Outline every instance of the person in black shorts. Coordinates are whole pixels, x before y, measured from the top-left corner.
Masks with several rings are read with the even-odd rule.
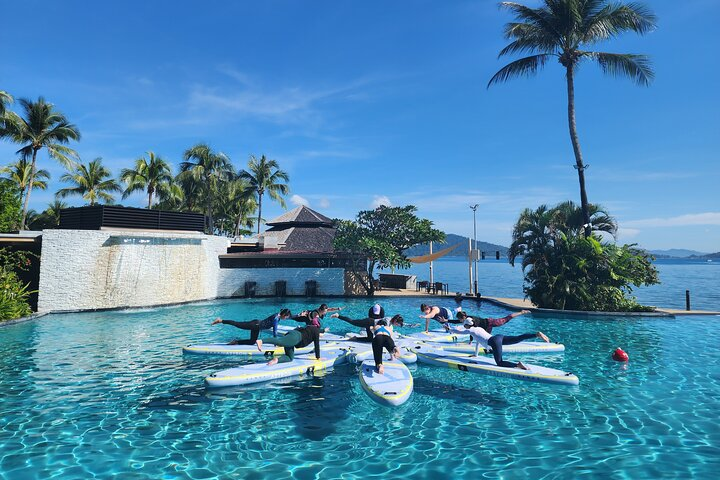
[[[251,345],[255,344],[261,330],[268,330],[272,329],[273,337],[277,337],[277,328],[280,321],[291,317],[291,313],[289,309],[283,308],[279,313],[271,315],[262,320],[253,320],[241,322],[230,320],[224,320],[220,318],[216,318],[210,325],[220,324],[220,323],[234,326],[238,328],[250,331],[250,338],[246,340],[238,339],[232,341],[227,344],[232,345]]]

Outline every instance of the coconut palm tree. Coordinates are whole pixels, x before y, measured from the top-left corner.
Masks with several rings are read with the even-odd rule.
[[[185,182],[192,181],[203,200],[206,215],[208,219],[208,225],[210,234],[214,231],[213,210],[213,203],[219,191],[220,184],[232,178],[234,173],[230,160],[224,153],[214,151],[206,144],[198,144],[188,149],[184,154],[184,160],[181,164],[180,180]]]
[[[60,210],[68,208],[68,204],[57,199],[56,198],[53,202],[49,203],[46,209],[42,213],[35,215],[31,215],[32,209],[28,213],[28,225],[31,230],[43,230],[47,228],[53,228],[58,226],[60,222]]]
[[[61,178],[61,181],[73,184],[73,187],[65,188],[60,190],[56,193],[56,197],[61,198],[73,195],[79,195],[88,202],[92,206],[99,201],[110,203],[114,202],[114,197],[108,192],[116,192],[122,190],[115,179],[111,178],[111,173],[107,168],[102,165],[102,159],[98,157],[92,161],[87,165],[81,164],[76,166],[73,172],[64,174]]]
[[[171,195],[172,191],[173,178],[171,168],[165,160],[157,156],[151,151],[146,153],[148,158],[142,157],[136,160],[134,169],[122,169],[120,178],[127,186],[122,195],[123,200],[133,193],[137,191],[146,191],[148,198],[148,204],[147,209],[151,208],[154,194],[164,198]]]
[[[30,165],[26,159],[22,158],[17,161],[0,169],[0,174],[4,174],[10,180],[17,185],[20,192],[20,201],[22,201],[25,191],[29,184],[31,176],[33,177],[33,188],[43,190],[47,189],[47,181],[50,177],[49,171],[42,169],[36,171],[34,175],[31,175]]]
[[[4,91],[0,90],[0,129],[2,126],[2,121],[5,114],[7,105],[13,102],[13,97],[8,93]]]
[[[575,157],[580,186],[580,193],[585,235],[590,237],[591,229],[584,173],[586,168],[581,151],[576,125],[574,81],[576,70],[582,61],[595,61],[604,73],[629,77],[640,85],[648,85],[654,76],[648,56],[635,54],[619,54],[586,50],[587,48],[602,41],[614,38],[625,32],[630,31],[643,35],[656,27],[656,17],[642,5],[634,3],[624,4],[602,0],[544,0],[544,5],[538,8],[530,8],[515,2],[504,2],[500,4],[514,14],[516,21],[508,23],[505,28],[505,37],[512,42],[500,51],[499,57],[518,53],[531,55],[514,61],[500,69],[489,81],[488,86],[522,76],[532,76],[552,58],[556,58],[566,71],[569,131]]]
[[[24,145],[17,151],[26,159],[31,159],[30,176],[24,202],[20,229],[24,229],[36,169],[37,153],[45,147],[50,157],[58,161],[68,169],[73,169],[78,155],[74,150],[66,146],[71,140],[80,140],[80,133],[77,127],[69,122],[65,116],[56,110],[53,104],[47,103],[43,97],[39,97],[37,101],[33,102],[27,99],[20,99],[19,103],[24,113],[22,117],[13,112],[5,112],[5,126],[2,131],[2,136],[6,136],[16,143]]]
[[[279,202],[282,207],[286,207],[285,202],[281,195],[285,195],[289,192],[289,188],[287,184],[281,182],[288,182],[289,178],[288,174],[280,169],[276,160],[268,160],[263,154],[259,160],[252,154],[248,163],[248,170],[240,171],[239,178],[245,179],[249,182],[250,186],[257,194],[258,202],[257,233],[259,234],[260,230],[262,207],[262,197],[266,191],[271,198]]]
[[[555,245],[559,241],[566,241],[568,237],[574,237],[585,231],[585,222],[582,210],[573,201],[567,201],[550,208],[543,204],[535,210],[525,209],[520,215],[514,227],[512,235],[513,240],[508,251],[509,262],[513,265],[517,257],[522,256],[522,268],[525,269],[530,266],[536,268],[551,261],[547,254],[547,247]],[[588,208],[592,231],[602,232],[615,236],[617,232],[617,223],[601,205],[589,204]]]
[[[255,191],[247,180],[242,178],[238,178],[230,183],[228,190],[228,214],[233,220],[234,227],[233,232],[235,238],[241,234],[241,227],[252,229],[255,222],[253,216],[258,207],[255,197]]]

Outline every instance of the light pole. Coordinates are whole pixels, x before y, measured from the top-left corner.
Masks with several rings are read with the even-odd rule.
[[[474,284],[474,293],[477,297],[478,289],[478,278],[477,263],[478,259],[477,258],[478,255],[477,248],[476,219],[476,211],[479,205],[480,204],[475,204],[470,206],[473,212],[473,220],[474,242],[474,250],[473,255],[475,271]]]

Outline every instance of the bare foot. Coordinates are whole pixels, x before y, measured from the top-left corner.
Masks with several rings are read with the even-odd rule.
[[[218,318],[215,319],[211,324],[211,325],[215,325],[222,322],[222,319],[218,317]]]
[[[262,340],[258,339],[257,341],[256,339],[256,345],[259,351],[262,352],[262,347],[263,343]]]
[[[525,370],[529,370],[530,369],[521,362],[518,362],[517,364],[517,368]]]
[[[550,343],[550,339],[542,332],[537,332],[537,337],[540,338],[544,341],[548,343]]]
[[[383,364],[379,364],[381,365],[376,366],[376,370],[380,375],[384,374],[384,368]]]
[[[331,314],[330,317],[333,318],[338,318],[339,316],[339,314],[335,313],[333,314]]]
[[[397,347],[393,350],[392,357],[394,359],[398,359],[401,355],[401,353]]]
[[[265,365],[270,366],[277,364],[279,360],[276,356],[275,358],[273,358]]]

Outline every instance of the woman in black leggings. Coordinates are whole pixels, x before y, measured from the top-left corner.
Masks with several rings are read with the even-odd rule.
[[[262,352],[262,347],[263,343],[267,343],[284,347],[285,355],[278,357],[274,357],[267,365],[273,365],[279,362],[284,363],[293,361],[295,348],[302,348],[314,342],[314,351],[316,359],[320,360],[320,330],[316,327],[312,325],[307,326],[298,328],[289,332],[281,337],[265,339],[265,342],[259,339],[255,342],[257,346],[258,350]]]
[[[353,337],[353,341],[372,341],[374,335],[373,334],[372,328],[376,326],[381,320],[387,323],[387,319],[382,318],[376,319],[371,317],[362,319],[353,319],[349,317],[336,314],[331,315],[331,317],[339,319],[357,327],[365,328],[367,334],[367,338],[357,337]],[[389,319],[389,324],[394,327],[402,327],[404,323],[404,320],[402,316],[398,314]]]
[[[397,358],[401,355],[397,347],[396,347],[392,338],[393,328],[384,319],[380,319],[375,327],[373,327],[374,338],[372,340],[372,349],[377,373],[382,374],[384,373],[384,367],[382,363],[382,359],[383,347],[395,358]]]
[[[237,339],[228,343],[228,345],[251,345],[255,344],[261,330],[268,330],[272,329],[274,338],[277,334],[277,328],[280,321],[291,317],[290,309],[284,308],[279,313],[271,315],[263,320],[254,320],[242,322],[217,318],[210,325],[215,325],[220,323],[234,326],[241,329],[250,330],[250,338],[246,340]]]

